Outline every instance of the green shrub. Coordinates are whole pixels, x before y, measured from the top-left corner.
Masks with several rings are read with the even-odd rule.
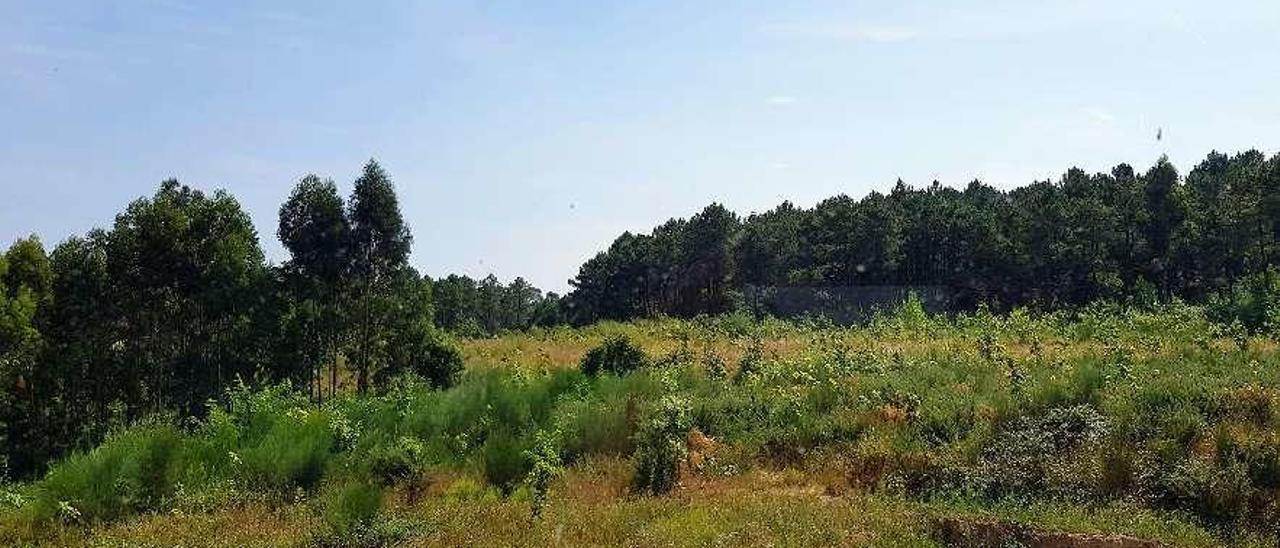
[[[1047,488],[1051,469],[1070,464],[1065,459],[1086,458],[1079,449],[1086,444],[1100,441],[1109,431],[1108,421],[1090,405],[1080,405],[1070,407],[1053,409],[1041,417],[1023,417],[1014,421],[987,446],[978,468],[977,480],[988,494],[997,497],[1012,495],[1031,495],[1043,492]]]
[[[259,440],[268,433],[282,417],[300,410],[309,409],[311,405],[304,394],[291,388],[287,383],[274,385],[259,389],[254,389],[241,382],[226,391],[227,405],[225,409],[215,406],[212,410],[208,425],[222,429],[222,434],[226,436],[222,441],[233,444],[236,440]],[[220,420],[226,424],[216,424]]]
[[[39,520],[59,518],[69,521],[96,521],[109,520],[138,512],[159,509],[174,492],[175,480],[180,471],[182,455],[182,441],[176,429],[167,424],[134,428],[111,438],[91,452],[74,455],[55,465],[38,487],[33,508]]]
[[[734,378],[734,382],[741,382],[754,375],[758,374],[764,366],[764,351],[763,342],[758,338],[752,338],[748,344],[741,359],[740,360]]]
[[[561,440],[566,459],[573,461],[587,455],[629,456],[634,452],[634,436],[642,403],[658,398],[659,388],[649,374],[638,374],[624,377],[602,377],[591,385],[591,391],[564,398],[558,402],[552,426],[561,432]]]
[[[688,438],[692,425],[691,405],[687,399],[670,393],[660,401],[637,435],[633,490],[658,495],[669,492],[678,483],[680,466],[688,455]]]
[[[298,487],[310,488],[316,485],[323,475],[334,445],[333,435],[325,416],[316,412],[302,412],[300,416],[282,415],[258,442],[245,448],[238,455],[245,485],[276,490],[282,492]]]
[[[1256,492],[1243,465],[1233,462],[1221,464],[1193,458],[1178,464],[1160,474],[1155,482],[1158,495],[1161,501],[1171,506],[1188,510],[1207,522],[1222,525],[1235,524],[1247,516],[1250,503]]]
[[[461,352],[455,343],[444,334],[434,329],[424,328],[407,330],[388,346],[388,364],[376,373],[374,380],[375,386],[387,387],[393,377],[406,373],[411,373],[423,379],[435,388],[445,388],[455,385],[463,369],[463,361]]]
[[[563,467],[558,440],[559,432],[549,432],[541,430],[535,434],[534,446],[523,454],[531,464],[531,469],[526,479],[526,483],[531,491],[531,511],[535,518],[540,515],[549,495],[550,487],[553,480],[563,473]]]
[[[425,445],[415,437],[405,436],[392,438],[382,432],[376,432],[361,440],[362,446],[355,449],[353,453],[357,463],[370,477],[388,484],[411,477],[423,469],[425,464],[427,450]]]
[[[708,348],[704,353],[702,359],[703,369],[708,377],[715,380],[721,380],[727,378],[728,374],[727,365],[724,360],[719,354]]]
[[[926,309],[925,302],[917,292],[911,291],[897,306],[887,311],[877,311],[872,320],[872,328],[878,332],[893,332],[916,335],[928,334],[935,326],[935,320]]]
[[[1098,482],[1098,490],[1104,496],[1114,498],[1120,498],[1136,489],[1141,465],[1137,452],[1119,436],[1114,436],[1111,442],[1101,448],[1099,455],[1100,466]]]
[[[350,482],[336,489],[330,496],[324,512],[325,520],[334,532],[340,535],[347,535],[370,526],[382,508],[383,491],[381,487],[375,484],[360,482]]]
[[[1061,451],[1077,447],[1082,444],[1100,440],[1108,433],[1109,425],[1108,420],[1090,405],[1085,404],[1053,409],[1038,421],[1037,427],[1043,434],[1054,451]]]
[[[1280,313],[1280,271],[1273,269],[1269,272],[1251,274],[1228,289],[1211,296],[1206,309],[1210,318],[1222,324],[1229,324],[1237,320],[1249,329],[1257,331],[1267,329],[1274,316]]]
[[[510,495],[529,472],[530,464],[525,455],[526,445],[523,441],[503,428],[490,436],[480,450],[479,458],[481,471],[486,481],[501,491],[505,495]]]
[[[591,377],[604,373],[619,375],[624,375],[645,367],[649,364],[649,360],[645,353],[639,348],[625,335],[615,335],[607,338],[598,346],[589,350],[580,363],[580,370]]]

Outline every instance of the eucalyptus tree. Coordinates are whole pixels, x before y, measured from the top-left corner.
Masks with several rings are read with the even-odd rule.
[[[362,393],[368,390],[371,371],[384,360],[386,331],[394,303],[395,284],[403,270],[407,268],[412,239],[409,229],[402,217],[393,183],[381,166],[371,159],[365,166],[362,174],[356,181],[347,205],[350,234],[348,253],[355,298],[354,352],[357,389]]]
[[[175,407],[189,413],[202,411],[206,399],[218,394],[231,378],[252,378],[260,361],[260,331],[253,323],[253,307],[257,306],[267,272],[252,222],[234,198],[221,190],[209,195],[168,179],[151,198],[137,199],[118,217],[106,238],[107,270],[120,311],[120,338],[123,358],[140,381],[143,395],[142,411],[159,411]]]
[[[1268,278],[1272,277],[1272,272],[1280,266],[1280,250],[1276,250],[1280,242],[1280,152],[1268,160],[1263,170],[1262,179],[1260,184],[1262,197],[1260,201],[1260,238],[1264,243],[1261,252]]]
[[[46,439],[40,435],[39,427],[48,393],[47,387],[38,385],[35,378],[41,373],[38,362],[44,342],[37,325],[42,306],[48,302],[50,279],[48,260],[39,239],[34,236],[16,241],[0,259],[0,372],[0,475],[7,477],[14,472],[21,474],[37,466],[47,450]]]
[[[52,274],[51,273],[49,259],[42,243],[38,236],[32,235],[28,237],[16,240],[6,252],[5,257],[8,267],[3,277],[4,285],[11,295],[15,295],[24,288],[32,292],[37,299],[43,299],[50,296]]]
[[[323,397],[323,366],[319,354],[327,354],[330,365],[329,387],[331,396],[336,391],[340,346],[346,329],[343,319],[344,299],[350,286],[352,233],[343,202],[332,180],[323,180],[314,175],[306,175],[294,188],[289,197],[280,208],[277,235],[292,257],[283,267],[284,281],[289,289],[291,312],[287,317],[293,320],[303,344],[290,346],[310,364],[309,384],[317,401]]]
[[[46,342],[43,382],[58,394],[58,407],[47,415],[45,431],[54,447],[50,454],[60,454],[72,449],[92,445],[102,437],[113,420],[113,411],[140,399],[138,383],[122,365],[115,347],[119,337],[122,320],[107,265],[106,232],[95,229],[83,237],[73,236],[59,244],[50,255],[52,292],[55,296],[48,307],[41,328]]]

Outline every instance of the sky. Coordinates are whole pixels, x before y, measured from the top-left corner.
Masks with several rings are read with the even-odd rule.
[[[36,232],[49,247],[71,235],[110,225],[116,213],[170,176],[199,189],[228,189],[252,216],[269,260],[288,258],[275,236],[277,210],[299,178],[310,173],[334,179],[345,195],[365,162],[375,157],[392,176],[415,241],[411,262],[426,275],[521,276],[543,289],[563,292],[579,266],[625,230],[645,232],[670,217],[688,217],[715,200],[742,214],[770,209],[785,199],[806,207],[832,195],[888,191],[897,180],[963,186],[975,178],[1004,189],[1059,176],[1071,166],[1102,172],[1123,161],[1143,170],[1164,153],[1185,173],[1211,150],[1280,152],[1280,3],[1274,0],[1006,1],[723,2],[677,1],[298,2],[147,0],[0,1],[0,245]]]

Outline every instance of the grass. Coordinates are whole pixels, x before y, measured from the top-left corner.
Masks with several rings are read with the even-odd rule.
[[[382,396],[335,398],[319,409],[285,387],[235,390],[203,423],[179,430],[160,421],[119,432],[99,448],[60,461],[42,481],[7,487],[0,511],[0,543],[166,544],[314,544],[532,544],[781,545],[932,545],[946,539],[946,520],[1035,530],[1127,535],[1176,545],[1275,544],[1280,513],[1280,356],[1274,339],[1210,322],[1200,308],[1176,305],[1152,312],[1097,307],[1071,314],[978,314],[942,319],[909,306],[853,329],[816,322],[755,321],[739,316],[548,329],[464,342],[467,369],[458,385],[445,391],[406,378]],[[622,375],[579,371],[584,356],[607,341],[616,350],[624,339],[644,353],[639,369]]]
[[[1201,528],[1145,510],[1121,505],[1091,509],[1067,506],[975,507],[959,502],[923,504],[892,497],[868,495],[831,497],[822,493],[821,486],[805,483],[805,474],[794,471],[757,472],[699,483],[664,497],[637,497],[624,494],[628,463],[614,458],[587,463],[561,481],[541,520],[531,518],[525,502],[493,496],[474,498],[431,498],[429,503],[408,504],[404,491],[387,494],[390,504],[383,517],[386,529],[404,534],[395,541],[404,546],[514,545],[739,546],[777,545],[782,546],[842,545],[853,546],[937,546],[937,519],[956,516],[977,520],[1011,520],[1047,530],[1120,533],[1182,546],[1217,546],[1221,541]],[[318,543],[314,531],[328,527],[323,518],[301,506],[270,507],[262,504],[251,504],[211,513],[186,513],[142,516],[102,527],[88,537],[71,530],[49,541],[67,545],[304,546]]]

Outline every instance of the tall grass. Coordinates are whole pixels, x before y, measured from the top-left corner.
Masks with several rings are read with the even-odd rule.
[[[59,519],[75,522],[93,522],[161,508],[173,494],[184,465],[185,455],[183,440],[175,428],[166,425],[154,426],[149,425],[136,428],[111,437],[104,444],[90,452],[73,455],[56,465],[41,483],[30,511],[37,520]]]
[[[161,424],[141,425],[114,436],[96,450],[67,458],[31,487],[32,499],[18,510],[35,522],[93,523],[183,505],[183,498],[209,492],[286,501],[323,492],[335,530],[374,519],[384,487],[438,474],[464,478],[456,487],[479,481],[471,491],[514,494],[530,482],[535,456],[570,467],[594,457],[631,458],[638,490],[662,494],[693,474],[733,475],[752,469],[839,469],[823,480],[833,492],[866,491],[922,501],[961,499],[995,506],[1024,502],[1097,505],[1117,502],[1184,513],[1225,534],[1273,535],[1280,518],[1280,359],[1275,342],[1214,323],[1198,308],[1174,304],[1155,311],[1096,306],[1069,313],[933,316],[912,308],[885,312],[865,327],[837,327],[817,321],[755,321],[740,316],[598,325],[578,330],[558,328],[470,343],[469,368],[455,387],[443,391],[407,378],[382,395],[338,398],[318,409],[287,387],[235,390],[199,425],[183,430]],[[600,366],[587,375],[575,367],[591,348],[606,341],[615,348],[623,335],[645,354],[640,368]],[[713,440],[695,451],[687,443],[698,437]],[[539,498],[555,487],[544,477]],[[556,432],[554,448],[545,442],[547,432]]]

